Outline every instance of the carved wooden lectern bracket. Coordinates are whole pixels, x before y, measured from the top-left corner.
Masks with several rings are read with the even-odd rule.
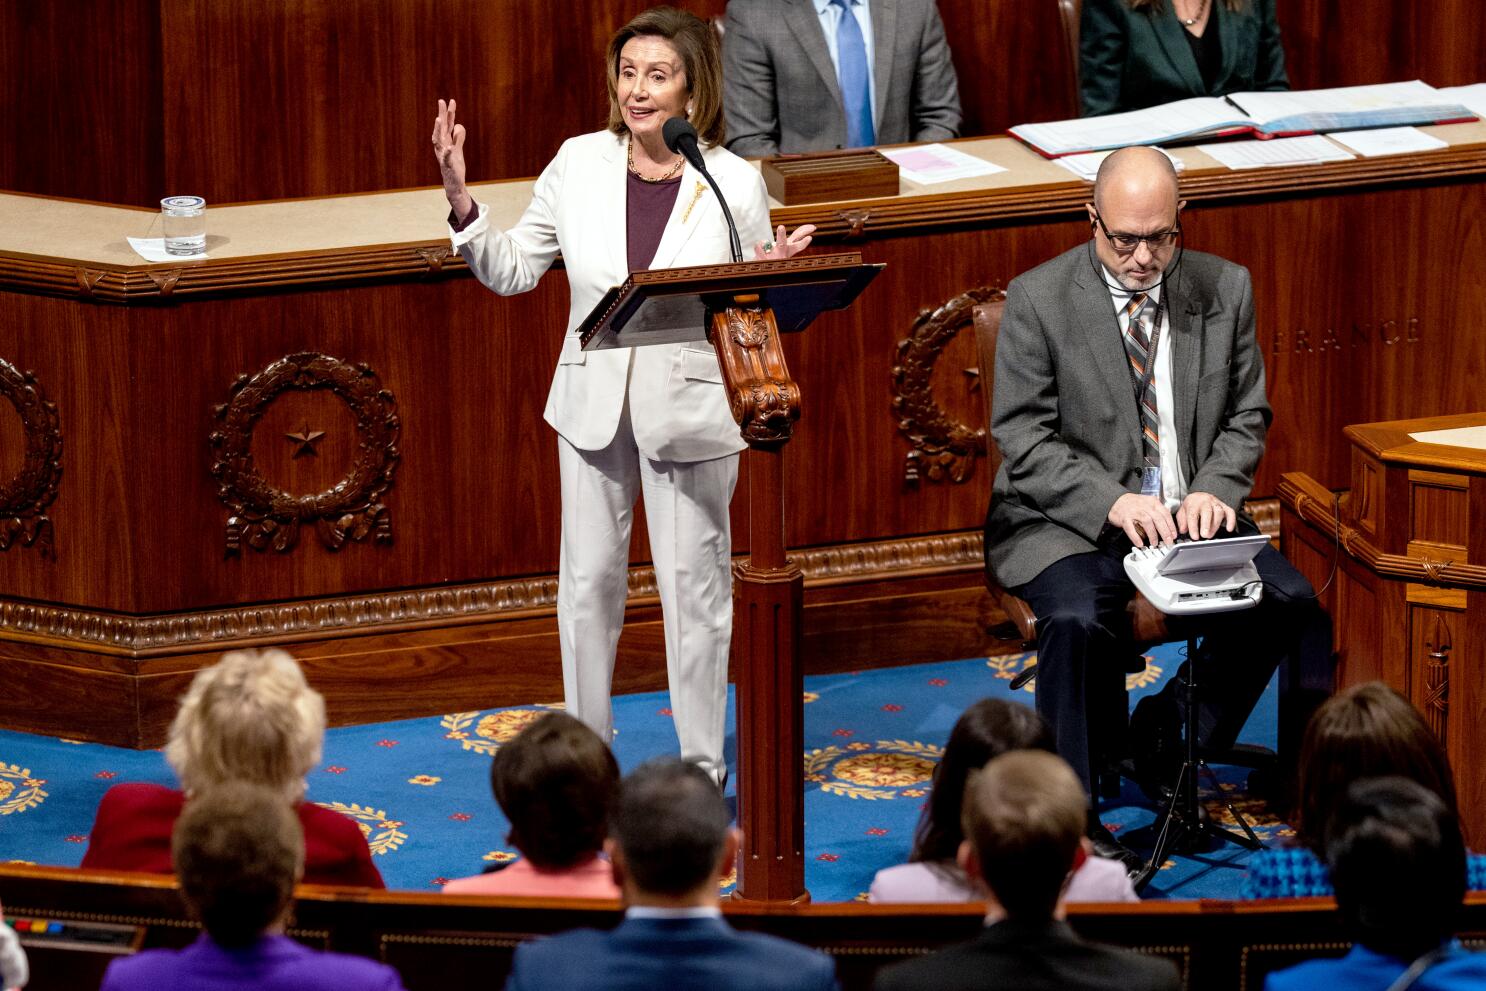
[[[739,424],[743,438],[752,446],[772,447],[784,444],[790,439],[794,422],[799,418],[801,405],[800,389],[788,372],[772,310],[760,307],[758,295],[747,294],[734,297],[735,306],[712,312],[708,336],[717,353],[732,414]]]
[[[1433,636],[1426,638],[1426,645],[1424,714],[1431,729],[1443,743],[1446,739],[1449,704],[1450,673],[1449,659],[1453,646],[1453,639],[1448,625],[1441,616],[1436,615]]]
[[[230,400],[213,411],[218,426],[208,439],[216,455],[211,471],[218,484],[218,496],[231,512],[226,529],[226,554],[237,555],[244,543],[256,550],[289,551],[296,545],[301,525],[313,526],[325,548],[338,551],[348,540],[392,543],[390,512],[381,500],[391,485],[400,453],[397,445],[400,426],[393,398],[370,368],[313,351],[285,356],[251,376],[243,375],[233,384]],[[254,427],[276,398],[286,390],[330,390],[348,407],[355,420],[358,447],[350,473],[326,491],[301,495],[282,491],[269,484],[256,470],[251,452]]]
[[[52,522],[45,510],[56,499],[62,470],[61,463],[62,439],[56,405],[48,400],[31,372],[24,372],[0,358],[0,399],[7,400],[19,417],[23,438],[22,462],[18,473],[10,478],[0,478],[0,551],[8,550],[13,543],[36,547],[44,558],[55,559]]]

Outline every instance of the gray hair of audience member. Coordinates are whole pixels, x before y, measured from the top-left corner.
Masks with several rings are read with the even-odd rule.
[[[566,869],[596,855],[602,848],[620,777],[613,753],[590,727],[569,714],[553,711],[537,719],[495,753],[490,771],[493,795],[512,826],[508,838],[534,866],[549,869]]]
[[[323,697],[308,685],[298,664],[285,650],[227,652],[216,665],[198,672],[183,699],[171,727],[164,754],[188,795],[228,782],[245,781],[271,788],[292,804],[303,799],[306,789],[305,775],[320,761],[326,721]]]
[[[1010,751],[992,759],[968,780],[961,824],[978,860],[980,876],[1010,917],[1032,921],[1051,919],[1073,865],[1087,825],[1087,797],[1077,776],[1062,758],[1039,750]]]
[[[304,864],[304,841],[298,817],[279,791],[251,783],[226,783],[201,791],[186,804],[172,831],[172,858],[184,901],[214,941],[229,948],[249,945],[285,914]]]
[[[727,806],[714,781],[695,764],[672,757],[648,760],[621,781],[618,800],[610,823],[610,834],[623,855],[626,872],[636,887],[649,894],[677,896],[688,894],[709,883],[717,873],[731,821]]]
[[[1112,189],[1136,183],[1169,182],[1173,205],[1180,200],[1179,181],[1175,168],[1169,158],[1158,149],[1146,146],[1128,146],[1112,152],[1101,163],[1096,176],[1093,198],[1096,209],[1101,209]]]
[[[1466,888],[1466,852],[1456,814],[1437,793],[1414,780],[1396,776],[1361,779],[1349,786],[1326,827],[1326,856],[1338,907],[1352,939],[1371,950],[1407,961],[1437,948],[1454,934]]]

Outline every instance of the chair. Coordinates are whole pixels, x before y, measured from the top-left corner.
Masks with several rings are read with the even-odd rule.
[[[1062,22],[1065,44],[1068,52],[1074,104],[1072,116],[1079,116],[1081,112],[1080,33],[1082,0],[1057,0],[1060,18]]]
[[[999,467],[1000,454],[988,432],[992,410],[995,354],[1005,299],[1003,291],[993,300],[974,307],[973,318],[979,363],[981,391],[986,413],[987,433],[987,469],[993,478]],[[1144,596],[1137,593],[1127,610],[1135,640],[1138,645],[1156,644],[1170,639],[1166,624],[1166,615],[1159,610]],[[1032,646],[1036,640],[1036,617],[1026,601],[1001,588],[987,570],[986,579],[989,590],[1024,642]],[[1018,675],[1024,685],[1035,665]],[[1078,6],[1077,0],[1063,0],[1065,5]]]

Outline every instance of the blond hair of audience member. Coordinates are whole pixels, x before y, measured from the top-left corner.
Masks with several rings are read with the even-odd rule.
[[[970,777],[962,812],[962,828],[967,839],[961,844],[957,860],[969,876],[981,878],[989,892],[992,913],[1034,922],[1061,916],[1060,900],[1075,863],[1087,823],[1087,798],[1078,777],[1064,760],[1050,753],[1028,750],[1010,752],[994,758]]]
[[[324,698],[308,685],[296,660],[283,649],[271,649],[260,651],[236,651],[225,654],[217,664],[196,674],[171,726],[165,755],[188,796],[218,783],[247,780],[271,788],[292,804],[304,799],[307,773],[320,761],[326,721]]]

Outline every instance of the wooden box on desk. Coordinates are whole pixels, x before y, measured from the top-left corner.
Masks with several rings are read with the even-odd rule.
[[[784,205],[894,196],[899,192],[898,165],[874,149],[854,149],[846,151],[776,157],[762,161],[761,169],[769,195]]]

